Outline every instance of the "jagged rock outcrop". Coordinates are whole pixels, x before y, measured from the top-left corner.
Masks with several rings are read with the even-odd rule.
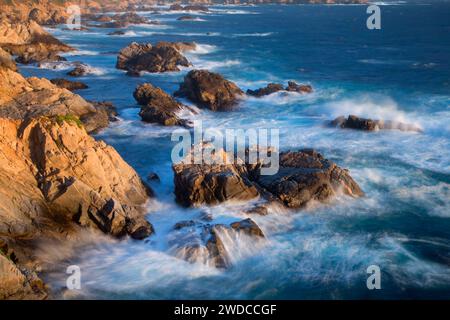
[[[282,91],[302,93],[302,94],[307,93],[311,93],[313,90],[311,86],[309,85],[297,84],[297,83],[293,81],[289,81],[287,87],[285,88],[280,84],[274,83],[270,83],[265,87],[254,90],[247,90],[247,94],[252,96],[259,97],[272,94],[273,93]]]
[[[183,162],[173,165],[176,198],[179,203],[186,206],[202,204],[215,204],[230,200],[250,200],[260,195],[268,201],[279,202],[289,208],[301,208],[313,200],[324,202],[330,199],[337,194],[341,193],[358,198],[364,194],[360,187],[352,178],[347,170],[341,168],[312,149],[305,149],[294,152],[279,153],[279,171],[272,175],[261,175],[259,169],[261,165],[246,164],[240,159],[231,160],[223,150],[219,150],[207,161],[200,159],[198,165],[188,161],[194,159],[194,155],[201,152],[194,153],[195,148],[203,150],[203,156],[210,153],[205,144],[201,146],[195,146]],[[267,214],[267,209],[259,214]]]
[[[77,118],[67,117],[44,118],[22,121],[0,118],[1,129],[0,136],[0,234],[15,239],[39,237],[41,235],[70,232],[76,225],[94,228],[115,236],[129,235],[139,239],[152,234],[152,227],[144,218],[145,209],[143,207],[151,193],[143,183],[136,173],[120,156],[113,148],[100,141],[96,141],[88,135]]]
[[[271,94],[283,90],[283,86],[280,84],[272,83],[270,83],[265,87],[254,90],[248,89],[246,93],[249,95],[259,97]]]
[[[190,154],[185,157],[184,162],[173,165],[173,170],[175,174],[175,191],[176,199],[181,205],[188,206],[206,204],[216,204],[230,200],[238,200],[240,201],[253,199],[259,196],[259,192],[255,186],[246,175],[246,169],[241,165],[237,165],[229,159],[223,149],[219,150],[213,155],[211,155],[211,161],[218,163],[210,165],[193,163],[197,150],[194,148],[199,148],[205,152],[206,147],[202,146],[196,146],[192,149]]]
[[[356,197],[363,196],[363,192],[356,182],[352,179],[347,170],[340,168],[333,162],[325,158],[319,153],[311,149],[305,149],[294,152],[279,153],[279,172],[273,175],[260,175],[255,181],[259,185],[278,198],[286,206],[290,208],[300,208],[304,206],[312,200],[324,202],[331,198],[337,193],[341,192],[348,195]]]
[[[50,82],[61,88],[63,88],[72,91],[87,89],[88,87],[87,85],[81,82],[76,81],[72,81],[62,78],[57,78],[49,80],[52,81]]]
[[[116,68],[131,71],[145,71],[154,73],[158,72],[179,71],[179,66],[190,67],[190,62],[182,55],[182,51],[185,51],[195,46],[190,44],[161,42],[153,46],[149,43],[145,44],[140,44],[133,42],[133,43],[121,50],[117,59]]]
[[[16,55],[17,57],[16,61],[24,64],[47,61],[59,61],[66,60],[62,57],[58,53],[71,51],[74,49],[55,38],[47,32],[34,21],[11,21],[10,19],[2,18],[0,20],[0,46],[11,54]]]
[[[108,115],[104,116],[104,112],[91,103],[87,102],[81,97],[65,89],[60,88],[46,79],[41,79],[33,77],[25,79],[18,73],[4,67],[0,67],[0,117],[5,117],[19,120],[35,118],[42,116],[64,116],[69,115],[79,117],[86,125],[86,130],[91,133],[107,126]]]
[[[144,122],[157,123],[167,126],[179,125],[183,126],[187,125],[187,121],[178,117],[177,113],[178,113],[187,107],[177,101],[161,89],[154,86],[146,82],[145,84],[138,86],[134,92],[133,95],[137,102],[142,106],[139,114]]]
[[[311,93],[313,90],[311,85],[297,84],[297,83],[293,81],[289,81],[288,84],[287,88],[286,86],[286,91],[292,92],[305,93]]]
[[[375,120],[371,119],[363,118],[353,115],[350,115],[346,118],[341,116],[330,122],[330,125],[336,127],[350,129],[362,130],[366,131],[389,130],[411,131],[418,132],[422,132],[422,129],[412,124],[410,124],[399,122],[387,120]]]
[[[208,70],[191,70],[184,78],[184,82],[180,85],[179,90],[174,94],[177,96],[187,97],[187,98],[200,106],[200,107],[207,108],[213,111],[224,111],[232,109],[237,104],[240,97],[243,93],[241,89],[234,83],[225,79],[219,74],[207,71]]]
[[[15,261],[10,256],[6,254],[0,249],[0,300],[10,299],[19,300],[28,300],[45,299],[47,296],[47,292],[43,282],[36,274],[35,272],[26,269],[17,265]]]

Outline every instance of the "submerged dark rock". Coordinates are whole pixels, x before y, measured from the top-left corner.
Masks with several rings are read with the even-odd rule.
[[[297,83],[293,81],[289,81],[287,87],[285,88],[280,84],[274,83],[270,83],[265,87],[254,90],[247,90],[247,94],[252,96],[259,97],[272,94],[273,93],[282,91],[293,92],[301,93],[302,94],[307,93],[311,93],[313,90],[311,86],[309,85],[297,84]]]
[[[280,91],[284,90],[283,86],[280,84],[273,83],[269,83],[266,87],[253,90],[248,89],[247,92],[248,95],[259,97],[267,95]]]
[[[219,74],[207,71],[208,70],[192,70],[185,76],[184,81],[179,88],[175,95],[185,97],[202,107],[207,108],[213,111],[224,111],[232,109],[237,104],[240,97],[243,93],[241,89],[234,83],[225,79]]]
[[[68,72],[67,71],[67,75],[74,77],[80,77],[84,76],[89,73],[89,69],[87,65],[80,63],[76,65],[75,68]]]
[[[353,115],[350,115],[346,118],[341,116],[330,122],[330,125],[335,127],[351,129],[362,130],[367,131],[388,130],[392,130],[396,129],[402,131],[409,131],[422,132],[422,129],[414,125],[400,122],[393,121],[375,120],[371,119],[363,118]]]

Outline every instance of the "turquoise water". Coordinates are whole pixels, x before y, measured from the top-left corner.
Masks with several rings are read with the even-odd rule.
[[[69,61],[83,61],[92,67],[93,73],[80,79],[90,87],[78,93],[87,99],[112,101],[118,108],[121,120],[96,136],[110,143],[144,178],[151,172],[157,172],[162,182],[150,182],[157,198],[149,207],[148,219],[155,227],[156,235],[144,242],[92,238],[93,242],[46,277],[61,299],[73,296],[57,291],[65,285],[65,265],[78,264],[82,271],[82,289],[77,297],[96,298],[185,299],[238,298],[287,299],[450,298],[450,60],[450,4],[418,5],[404,4],[381,6],[382,30],[371,31],[366,28],[366,6],[289,6],[215,7],[213,13],[198,15],[198,21],[176,21],[182,13],[150,16],[161,21],[162,26],[130,26],[125,36],[113,37],[106,35],[113,30],[92,29],[88,32],[72,32],[61,29],[49,29],[57,37],[79,49],[79,55],[68,56]],[[140,78],[131,78],[114,68],[118,50],[133,41],[154,43],[160,41],[196,41],[201,49],[187,55],[196,68],[205,68],[221,73],[244,89],[261,87],[269,82],[285,83],[289,80],[311,84],[315,90],[312,95],[276,94],[259,99],[248,98],[232,113],[214,113],[204,110],[195,118],[203,120],[204,127],[225,128],[279,128],[281,149],[312,147],[348,169],[367,195],[360,199],[340,197],[328,205],[314,205],[300,212],[286,212],[273,209],[269,216],[254,218],[267,236],[267,241],[258,244],[244,238],[227,244],[233,256],[233,267],[224,271],[199,264],[191,264],[175,257],[170,250],[170,241],[176,235],[170,230],[177,221],[197,218],[202,211],[211,212],[216,222],[227,221],[244,217],[243,210],[252,204],[226,204],[216,207],[184,209],[174,203],[170,154],[173,144],[170,140],[172,129],[141,122],[132,92],[139,83],[150,82],[171,93],[175,91],[187,71],[161,74],[145,74]],[[349,114],[395,120],[416,124],[424,130],[422,134],[396,131],[364,132],[326,128],[323,123],[337,116]],[[381,290],[368,291],[366,267],[376,264],[382,271]],[[64,76],[67,70],[24,67],[22,73],[52,78]],[[48,256],[63,248],[56,246],[43,249]]]

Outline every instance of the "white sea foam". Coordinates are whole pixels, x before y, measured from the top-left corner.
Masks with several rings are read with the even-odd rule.
[[[233,34],[232,37],[267,37],[272,35],[276,33],[272,32],[269,32],[261,33],[255,32],[257,33],[249,33]]]

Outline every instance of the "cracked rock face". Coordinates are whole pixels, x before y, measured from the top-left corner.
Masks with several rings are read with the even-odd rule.
[[[246,169],[242,166],[233,164],[215,164],[210,165],[186,163],[180,163],[173,166],[175,174],[175,193],[177,201],[181,204],[187,206],[205,204],[216,204],[230,200],[236,200],[240,201],[253,199],[259,196],[258,190],[246,176],[240,172]],[[222,148],[213,156],[217,159],[222,158],[225,163],[227,155]],[[192,160],[195,152],[192,149],[191,158]]]
[[[333,162],[325,158],[319,153],[311,149],[305,149],[294,152],[289,152],[281,153],[279,161],[280,168],[277,174],[273,175],[260,176],[256,181],[259,185],[278,198],[286,206],[292,208],[298,208],[302,207],[312,200],[326,201],[339,192],[355,197],[362,196],[363,192],[355,181],[351,177],[348,171],[339,167]]]
[[[139,239],[151,234],[153,229],[144,217],[145,210],[143,206],[149,198],[149,192],[133,169],[125,163],[114,149],[103,142],[94,140],[78,124],[68,120],[59,123],[47,118],[41,118],[22,123],[16,121],[0,118],[1,127],[0,152],[0,233],[13,238],[32,238],[47,231],[71,229],[73,224],[94,228],[115,236],[129,235]]]
[[[180,71],[179,66],[187,67],[191,65],[189,61],[183,56],[182,52],[188,50],[195,49],[194,44],[161,42],[153,46],[149,43],[145,44],[141,44],[133,42],[133,43],[121,50],[117,59],[116,68],[133,72],[146,71],[152,73],[174,71]]]
[[[341,168],[312,149],[305,149],[293,152],[284,152],[279,155],[279,171],[273,175],[260,175],[258,168],[253,165],[245,165],[243,161],[232,164],[204,164],[181,163],[173,166],[176,198],[179,203],[188,206],[193,206],[203,204],[216,204],[230,200],[249,200],[260,196],[270,201],[277,201],[290,208],[300,208],[313,200],[324,202],[329,200],[339,192],[354,197],[358,197],[364,194],[360,187],[352,178],[347,170]],[[219,158],[226,158],[226,153],[220,149],[215,156]],[[191,160],[194,154],[191,150]]]

